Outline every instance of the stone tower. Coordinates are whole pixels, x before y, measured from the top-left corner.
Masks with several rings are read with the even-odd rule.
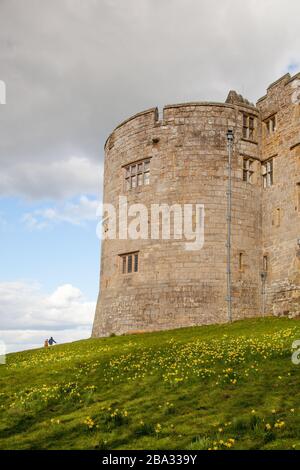
[[[296,316],[300,313],[300,102],[298,94],[300,87],[300,74],[293,77],[287,74],[268,88],[267,94],[254,106],[234,91],[230,92],[225,103],[197,102],[165,106],[161,117],[155,108],[137,114],[119,125],[112,133],[105,144],[104,203],[119,207],[119,196],[126,196],[128,205],[140,203],[149,209],[153,204],[182,205],[201,202],[205,208],[204,243],[202,249],[191,251],[184,249],[185,241],[174,238],[165,239],[149,237],[145,239],[104,239],[102,244],[100,288],[92,336],[167,329],[227,321],[226,288],[227,271],[226,267],[228,156],[226,134],[228,129],[233,129],[235,137],[232,168],[232,276],[233,320],[269,314]]]

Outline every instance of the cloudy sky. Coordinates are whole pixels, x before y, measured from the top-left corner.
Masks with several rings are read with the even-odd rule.
[[[96,236],[96,208],[101,195],[103,145],[108,134],[124,118],[146,108],[176,102],[209,100],[224,101],[229,89],[236,89],[253,102],[263,95],[267,86],[289,70],[291,74],[300,71],[300,0],[174,0],[0,0],[0,80],[6,84],[6,104],[0,104],[0,229],[1,233],[0,284],[0,340],[5,341],[9,351],[39,346],[52,334],[60,343],[90,336],[99,279],[99,241]]]

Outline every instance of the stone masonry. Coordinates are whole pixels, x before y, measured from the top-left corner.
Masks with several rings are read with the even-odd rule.
[[[234,131],[232,174],[232,274],[233,320],[265,315],[284,315],[295,318],[300,312],[300,73],[292,77],[287,74],[268,87],[266,95],[253,105],[232,90],[225,103],[199,102],[165,106],[161,117],[156,107],[137,114],[119,125],[112,133],[105,144],[104,201],[118,207],[119,195],[128,196],[128,205],[142,203],[150,210],[151,204],[179,204],[202,203],[205,209],[204,247],[197,251],[189,251],[184,248],[185,240],[139,239],[104,239],[102,243],[100,288],[93,329],[93,336],[157,330],[226,322],[227,318],[226,286],[228,153],[226,134],[229,128]],[[149,183],[128,189],[125,184],[128,166],[149,159]],[[124,272],[122,265],[124,255],[138,252],[138,272]]]

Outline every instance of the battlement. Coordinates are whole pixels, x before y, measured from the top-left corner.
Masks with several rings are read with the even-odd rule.
[[[277,87],[286,86],[293,82],[294,80],[299,79],[300,79],[300,72],[291,77],[290,73],[285,74],[281,77],[275,81],[270,84],[267,88],[267,94],[266,94],[257,100],[257,105],[263,101],[266,100],[269,95],[276,90]]]
[[[219,102],[210,102],[206,101],[200,102],[191,102],[172,104],[168,104],[164,106],[160,114],[158,107],[153,107],[135,114],[129,117],[116,126],[106,140],[104,147],[105,149],[110,139],[114,137],[116,132],[134,121],[143,121],[144,125],[155,127],[169,122],[171,115],[170,111],[175,110],[182,110],[184,114],[187,111],[195,111],[200,108],[206,107],[211,108],[229,109],[233,110],[237,107],[246,110],[258,116],[258,111],[254,105],[247,100],[243,98],[235,92],[230,92],[228,96],[232,93],[236,93],[237,99],[232,102],[226,101],[225,103]]]

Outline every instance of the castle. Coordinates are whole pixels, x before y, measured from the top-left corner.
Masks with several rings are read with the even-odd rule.
[[[300,73],[292,77],[288,73],[269,86],[266,95],[259,99],[255,106],[232,90],[225,103],[195,102],[165,106],[161,115],[153,108],[132,116],[117,127],[105,143],[104,202],[117,206],[119,195],[127,195],[128,204],[141,203],[148,207],[153,203],[183,205],[195,201],[201,202],[205,209],[204,246],[197,251],[184,250],[182,240],[170,239],[104,239],[102,244],[100,289],[93,329],[93,336],[157,330],[223,322],[227,322],[227,213],[228,163],[227,130],[232,129],[234,133],[232,161],[232,240],[231,251],[232,287],[232,320],[265,315],[281,315],[297,317],[300,313]]]

